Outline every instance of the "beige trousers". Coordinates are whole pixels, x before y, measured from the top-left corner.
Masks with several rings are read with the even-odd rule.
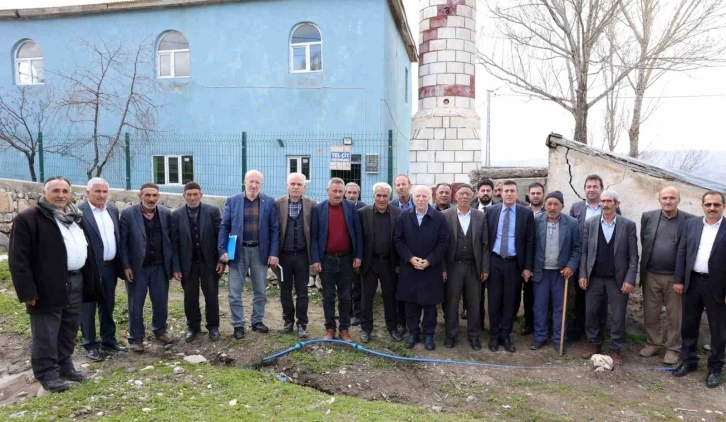
[[[646,272],[646,281],[643,292],[644,323],[647,335],[647,344],[655,346],[663,346],[663,336],[661,318],[661,310],[664,304],[666,308],[667,329],[665,346],[669,351],[680,352],[681,344],[682,297],[673,292],[673,275],[668,275]]]

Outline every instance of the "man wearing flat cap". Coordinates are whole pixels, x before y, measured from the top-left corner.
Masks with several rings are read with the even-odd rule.
[[[559,343],[562,335],[561,326],[558,322],[562,319],[565,282],[571,278],[575,269],[579,266],[581,255],[581,238],[578,221],[574,218],[561,212],[564,206],[563,194],[559,191],[552,191],[545,197],[544,206],[545,212],[535,215],[534,268],[533,282],[534,298],[534,340],[530,349],[535,350],[539,349],[546,344],[548,337],[548,310],[551,299],[553,328],[552,340],[555,350],[559,352]]]

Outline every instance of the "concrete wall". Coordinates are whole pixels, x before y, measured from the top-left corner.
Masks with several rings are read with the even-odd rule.
[[[0,252],[7,251],[9,234],[11,230],[14,217],[21,211],[31,206],[36,205],[43,186],[39,183],[7,179],[0,179]],[[138,191],[127,191],[116,189],[110,189],[108,202],[113,204],[120,210],[139,202]],[[174,209],[183,204],[183,199],[180,194],[162,194],[158,204]],[[73,185],[72,190],[73,194],[72,201],[77,204],[85,200],[85,186]],[[223,210],[226,198],[217,196],[205,195],[202,201],[216,206]]]
[[[605,189],[611,188],[619,193],[621,201],[620,209],[624,216],[636,222],[639,230],[641,216],[643,212],[660,208],[658,200],[658,191],[665,186],[674,186],[680,191],[681,199],[679,208],[696,215],[704,215],[700,206],[702,196],[708,189],[683,182],[662,179],[630,170],[622,165],[598,156],[593,156],[569,149],[562,146],[558,146],[550,150],[549,159],[549,172],[547,180],[547,191],[558,190],[563,191],[567,211],[573,203],[582,200],[577,194],[584,198],[584,181],[588,174],[598,174],[603,180]]]

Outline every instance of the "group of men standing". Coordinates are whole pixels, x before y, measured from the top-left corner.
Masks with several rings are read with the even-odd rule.
[[[205,321],[211,342],[219,339],[218,279],[229,266],[228,295],[234,339],[244,339],[246,323],[242,297],[248,271],[252,285],[251,329],[264,334],[270,330],[264,323],[267,268],[278,272],[283,320],[281,332],[308,338],[308,282],[313,269],[322,279],[325,338],[351,341],[350,326],[361,324],[360,341],[369,343],[373,330],[373,301],[380,282],[386,329],[394,341],[401,341],[408,330],[405,347],[412,348],[423,339],[425,349],[434,351],[438,304],[444,309],[446,347],[456,347],[460,317],[467,320],[466,337],[473,350],[480,350],[487,302],[490,333],[488,350],[517,351],[511,339],[515,317],[523,303],[525,319],[522,335],[535,334],[530,349],[541,349],[551,337],[556,350],[563,335],[574,341],[585,335],[588,342],[583,358],[602,352],[608,305],[611,311],[609,353],[616,364],[622,364],[628,298],[635,286],[639,263],[636,224],[620,215],[618,192],[603,189],[602,178],[593,174],[585,180],[585,200],[573,204],[568,215],[562,212],[565,205],[561,191],[548,192],[538,182],[529,186],[529,203],[519,201],[516,182],[483,180],[477,186],[438,184],[434,204],[430,186],[412,186],[407,175],[396,176],[394,188],[383,182],[372,186],[373,205],[360,203],[360,187],[337,178],[329,179],[326,199],[319,203],[305,196],[306,177],[299,172],[288,175],[286,196],[274,199],[262,193],[263,174],[253,169],[245,175],[243,193],[228,198],[223,211],[203,203],[200,185],[191,181],[184,186],[184,204],[172,212],[159,205],[159,187],[150,182],[141,186],[138,203],[119,211],[108,202],[108,182],[97,177],[88,182],[85,201],[76,208],[71,201],[70,183],[59,175],[46,181],[39,204],[18,214],[11,234],[10,269],[19,300],[27,305],[33,334],[32,365],[35,376],[48,391],[67,390],[69,381],[82,381],[70,359],[79,325],[89,360],[102,360],[101,352],[126,352],[117,339],[113,316],[117,278],[125,279],[128,296],[129,349],[143,353],[145,334],[143,310],[148,291],[152,307],[151,330],[163,345],[175,342],[167,333],[169,279],[179,280],[184,288],[184,307],[187,320],[186,341],[192,341],[201,333],[200,286],[205,299]],[[678,209],[679,192],[669,186],[658,193],[661,209],[643,213],[640,236],[643,247],[640,269],[648,344],[639,354],[654,357],[663,347],[659,310],[665,305],[668,317],[664,363],[680,363],[673,374],[680,377],[697,368],[696,346],[701,313],[706,310],[712,337],[707,387],[719,385],[726,343],[726,280],[723,269],[726,247],[723,193],[707,192],[702,201],[705,217],[699,219]],[[559,330],[566,282],[576,288],[575,313],[566,333]],[[99,310],[100,340],[96,337],[95,312]],[[458,311],[463,296],[464,312]]]

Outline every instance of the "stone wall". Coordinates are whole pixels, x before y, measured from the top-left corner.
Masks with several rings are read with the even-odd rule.
[[[0,252],[8,251],[9,235],[14,217],[20,212],[30,206],[36,205],[42,189],[41,183],[7,179],[0,179]],[[109,189],[109,203],[113,204],[120,210],[139,202],[138,191],[128,191],[117,189]],[[184,203],[181,194],[161,194],[159,204],[173,209]],[[86,199],[85,194],[86,187],[74,185],[72,189],[73,193],[72,202],[79,203]],[[203,201],[223,209],[226,198],[217,196],[204,196]]]

